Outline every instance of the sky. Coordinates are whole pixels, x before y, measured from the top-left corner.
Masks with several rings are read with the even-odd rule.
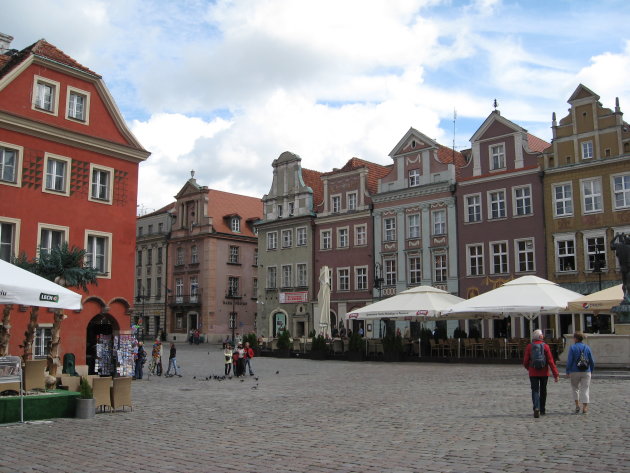
[[[604,106],[612,109],[618,96],[622,111],[630,109],[630,2],[626,0],[254,0],[23,0],[0,2],[0,32],[13,36],[12,48],[21,49],[43,38],[102,76],[133,133],[152,155],[140,165],[138,209],[139,215],[171,203],[194,169],[197,183],[215,189],[258,197],[270,192],[273,160],[286,150],[300,155],[304,168],[327,172],[355,157],[386,165],[392,163],[389,153],[411,126],[442,144],[460,150],[470,147],[470,138],[491,112],[496,98],[501,115],[550,142],[552,112],[560,118],[568,112],[567,100],[580,82],[599,95]]]

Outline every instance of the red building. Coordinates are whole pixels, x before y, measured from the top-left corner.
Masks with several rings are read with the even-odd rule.
[[[61,331],[61,354],[74,353],[78,365],[92,362],[96,335],[124,333],[130,326],[130,311],[133,299],[137,184],[139,163],[149,156],[127,127],[101,76],[80,64],[46,41],[41,40],[20,51],[8,49],[10,37],[0,34],[0,170],[0,258],[9,260],[24,252],[30,260],[42,251],[64,242],[87,250],[87,259],[100,273],[97,284],[84,296],[82,311],[68,312]],[[22,308],[14,308],[11,320],[10,354],[19,354],[28,317]],[[41,309],[35,349],[36,356],[44,356],[53,314]]]

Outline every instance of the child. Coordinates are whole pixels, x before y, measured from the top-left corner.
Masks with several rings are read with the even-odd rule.
[[[236,348],[233,352],[232,356],[233,368],[232,367],[234,376],[238,377],[239,375],[238,369],[239,357],[239,353],[237,349]]]
[[[225,373],[224,373],[226,376],[230,374],[232,362],[232,352],[231,347],[228,343],[227,345],[226,343],[224,351],[225,365]]]

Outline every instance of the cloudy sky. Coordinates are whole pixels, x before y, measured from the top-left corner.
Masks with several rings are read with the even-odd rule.
[[[260,197],[269,191],[273,160],[286,149],[301,155],[303,167],[323,171],[338,167],[354,156],[383,164],[391,163],[388,153],[411,126],[447,146],[470,147],[469,139],[491,110],[496,97],[502,115],[547,141],[551,139],[550,124],[552,111],[563,117],[568,107],[567,99],[580,82],[600,95],[603,106],[612,107],[618,95],[623,110],[630,114],[630,2],[626,0],[300,0],[23,0],[3,2],[0,8],[0,31],[15,37],[12,47],[20,49],[43,37],[103,77],[134,134],[153,155],[140,167],[139,211],[153,210],[171,202],[194,168],[199,183],[217,189]]]

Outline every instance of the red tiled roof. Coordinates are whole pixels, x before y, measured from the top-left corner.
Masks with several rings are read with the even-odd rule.
[[[9,57],[4,63],[0,61],[0,77],[5,75],[31,55],[36,55],[95,76],[101,79],[101,76],[82,65],[59,49],[45,40],[40,40]]]
[[[367,186],[368,190],[372,195],[376,193],[378,189],[378,180],[389,174],[393,166],[393,165],[384,166],[379,164],[367,161],[359,158],[353,157],[340,169],[334,170],[334,171],[321,174],[323,176],[338,174],[362,168],[368,168]]]
[[[547,142],[531,134],[527,133],[528,144],[528,148],[532,151],[537,152],[542,152],[551,145]]]
[[[322,173],[317,171],[302,168],[302,175],[305,185],[309,186],[313,191],[313,206],[316,207],[323,201],[323,184],[321,180]]]
[[[262,201],[258,198],[211,189],[208,189],[208,216],[212,217],[214,229],[219,232],[226,233],[232,233],[252,237],[256,237],[249,226],[244,224],[245,222],[262,218],[263,212],[263,206]],[[241,231],[237,233],[231,231],[229,219],[225,217],[236,215],[241,216]]]

